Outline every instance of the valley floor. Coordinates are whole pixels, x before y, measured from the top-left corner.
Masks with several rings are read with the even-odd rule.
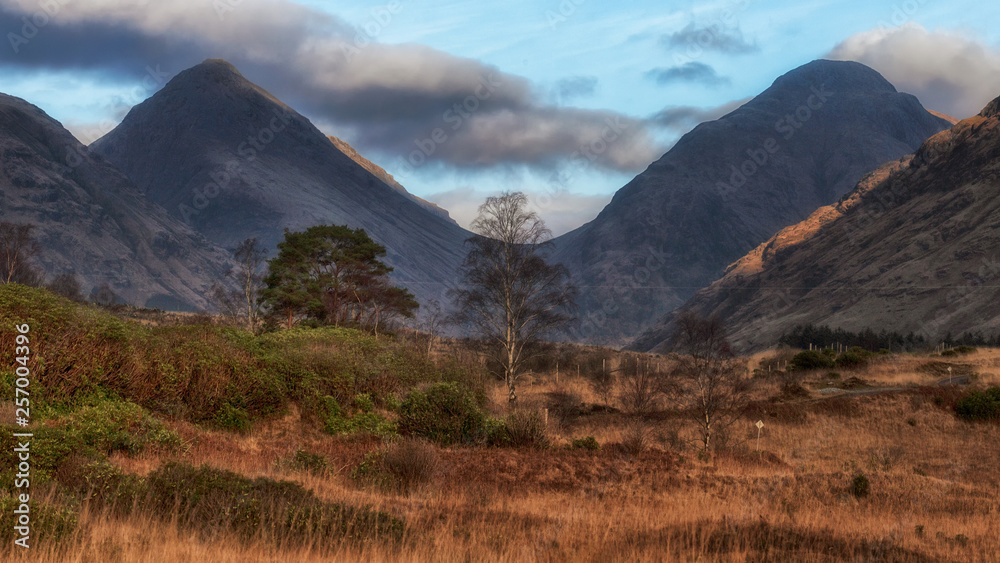
[[[957,359],[908,355],[892,356],[861,372],[848,373],[872,385],[905,390],[883,393],[818,392],[831,384],[824,373],[808,375],[803,383],[809,396],[759,401],[729,440],[735,445],[707,459],[685,443],[684,419],[664,411],[648,417],[639,431],[633,418],[614,412],[551,414],[547,426],[553,446],[545,451],[486,448],[435,448],[439,460],[432,480],[406,493],[360,482],[350,476],[369,452],[381,447],[377,438],[331,438],[305,425],[294,408],[284,417],[241,435],[170,421],[186,446],[170,458],[228,469],[251,477],[266,476],[299,482],[325,500],[372,506],[404,519],[407,528],[401,542],[346,542],[331,553],[222,536],[203,537],[172,524],[136,515],[121,518],[83,508],[77,532],[61,547],[14,553],[10,560],[59,561],[484,561],[990,561],[1000,552],[1000,426],[958,421],[950,407],[962,389],[937,385],[941,369],[973,371],[973,386],[1000,383],[1000,351],[983,351]],[[553,397],[578,396],[585,404],[599,401],[581,379],[545,375],[526,381],[521,395],[524,404],[552,407]],[[291,470],[285,462],[301,449],[325,456],[330,470],[320,474]],[[146,475],[165,460],[153,452],[130,458],[119,453],[111,461],[130,473]],[[570,439],[593,435],[602,446],[598,451],[567,448]],[[852,478],[861,472],[870,480],[868,496],[852,495]],[[765,380],[757,391],[761,398],[778,396],[778,382]],[[764,422],[759,452],[755,451],[757,417]],[[646,438],[642,448],[626,447],[638,432]]]

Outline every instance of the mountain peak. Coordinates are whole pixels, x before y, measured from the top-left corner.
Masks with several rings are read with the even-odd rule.
[[[180,72],[170,80],[156,97],[198,98],[200,102],[213,103],[217,104],[227,99],[231,101],[236,99],[257,100],[256,104],[260,104],[264,99],[290,111],[289,107],[266,90],[247,79],[235,66],[223,59],[213,58]],[[223,111],[227,108],[216,108]]]
[[[283,229],[300,230],[319,224],[345,224],[364,230],[387,249],[386,262],[394,268],[394,280],[411,288],[420,300],[443,299],[449,280],[464,258],[464,241],[469,235],[442,211],[413,197],[395,183],[390,176],[347,146],[326,137],[309,120],[239,73],[231,64],[219,59],[210,59],[177,75],[158,92],[132,109],[119,126],[90,147],[128,175],[148,198],[213,242],[229,249],[248,237],[256,237],[264,247],[273,250],[283,237]]]
[[[802,221],[818,208],[836,202],[865,175],[884,163],[914,152],[929,137],[950,125],[927,112],[913,95],[900,93],[876,71],[856,62],[817,60],[788,72],[757,97],[717,120],[702,123],[683,136],[666,154],[615,194],[614,198],[594,221],[555,240],[557,258],[573,272],[579,285],[593,288],[580,299],[581,323],[571,328],[583,335],[589,318],[602,317],[592,341],[620,343],[613,338],[641,331],[723,273],[727,266],[784,228]],[[614,313],[608,311],[608,302],[616,305]]]
[[[212,59],[207,59],[201,63],[179,73],[176,78],[184,76],[189,79],[200,80],[210,80],[218,82],[231,81],[229,82],[251,84],[234,65],[223,59],[214,58]]]
[[[824,59],[818,59],[805,64],[790,71],[775,80],[773,88],[807,86],[818,87],[836,85],[842,91],[859,91],[897,93],[896,88],[878,72],[863,64],[852,61],[839,61]]]
[[[224,59],[218,58],[210,58],[191,68],[217,68],[224,69],[237,74],[240,74],[236,67]]]

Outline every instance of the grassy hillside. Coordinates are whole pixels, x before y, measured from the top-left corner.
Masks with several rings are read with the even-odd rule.
[[[28,552],[11,547],[10,527],[1,528],[3,559],[39,561],[351,561],[362,560],[577,561],[971,561],[990,560],[999,549],[1000,405],[1000,351],[966,349],[941,354],[886,354],[788,372],[779,368],[810,359],[783,350],[748,358],[755,382],[750,408],[712,452],[699,451],[686,415],[668,397],[657,395],[646,414],[630,414],[631,370],[643,364],[659,373],[673,358],[556,347],[523,378],[518,409],[507,409],[502,387],[448,358],[461,356],[462,344],[453,340],[434,347],[340,329],[297,330],[256,336],[207,323],[151,327],[23,287],[0,286],[0,361],[3,383],[0,422],[11,421],[12,322],[31,322],[38,412],[33,411],[33,523],[38,543]],[[10,489],[14,427],[5,425],[0,436],[0,509],[6,517],[14,508]],[[608,389],[589,377],[606,369],[613,374]],[[756,420],[764,422],[758,452]]]

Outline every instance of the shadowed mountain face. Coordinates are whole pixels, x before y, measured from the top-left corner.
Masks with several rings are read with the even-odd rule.
[[[359,153],[351,145],[335,136],[328,136],[328,138],[334,145],[340,151],[368,171],[381,180],[387,185],[402,193],[426,209],[431,211],[447,219],[451,222],[457,224],[450,216],[448,211],[431,202],[423,199],[410,193],[390,174],[381,167],[367,159]]]
[[[620,190],[595,220],[556,239],[555,259],[569,267],[580,290],[580,321],[566,333],[569,339],[618,344],[625,343],[721,275],[725,267],[786,226],[802,220],[819,207],[834,202],[854,186],[862,176],[883,163],[913,152],[925,139],[950,125],[926,111],[912,95],[900,93],[874,70],[857,63],[820,60],[802,66],[777,79],[772,86],[744,106],[718,120],[699,125],[649,168]]]
[[[149,198],[217,244],[230,248],[247,237],[256,237],[274,254],[285,228],[298,231],[317,224],[344,224],[364,230],[387,249],[386,261],[395,268],[393,280],[409,288],[422,301],[443,296],[465,254],[464,241],[470,235],[441,212],[418,201],[399,187],[392,187],[342,151],[305,118],[245,78],[231,65],[222,60],[209,60],[177,75],[158,93],[132,109],[118,127],[91,146],[129,176]]]
[[[208,287],[212,280],[220,280],[230,261],[224,251],[167,214],[163,209],[145,200],[139,190],[120,172],[80,143],[56,121],[34,106],[20,99],[0,94],[0,221],[36,224],[35,236],[42,246],[42,254],[36,261],[49,277],[63,273],[75,274],[86,296],[94,288],[106,282],[125,302],[156,307],[187,310],[207,308]]]
[[[973,330],[995,332],[1000,323],[1000,97],[978,115],[928,139],[915,154],[886,164],[862,180],[855,189],[834,205],[819,209],[808,220],[783,230],[730,267],[726,276],[696,294],[690,301],[636,341],[631,347],[643,350],[668,348],[675,314],[689,310],[705,315],[720,315],[729,324],[734,343],[744,352],[772,346],[782,334],[799,324],[823,324],[854,331],[870,328],[922,334],[932,339]]]

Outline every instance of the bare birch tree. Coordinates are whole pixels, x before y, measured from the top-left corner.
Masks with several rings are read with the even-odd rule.
[[[570,319],[569,311],[574,307],[575,289],[569,282],[569,272],[562,264],[550,265],[545,261],[551,234],[537,214],[526,210],[527,197],[521,192],[508,192],[486,199],[471,227],[477,235],[467,240],[470,250],[461,269],[462,286],[450,292],[458,308],[455,319],[458,324],[469,326],[475,335],[483,339],[503,372],[502,376],[508,390],[508,402],[516,401],[516,384],[532,345],[536,343],[549,331]]]
[[[16,224],[4,221],[0,223],[0,283],[20,283],[25,285],[38,286],[43,282],[43,274],[31,265],[31,259],[41,252],[41,247],[33,236],[34,224]]]
[[[264,274],[267,250],[261,247],[256,238],[248,238],[238,244],[233,251],[233,257],[237,264],[237,270],[229,269],[225,276],[234,280],[237,286],[233,289],[232,284],[215,283],[212,287],[213,300],[222,313],[236,322],[244,322],[250,331],[257,332],[262,326],[261,311],[262,307],[261,294],[264,287]]]
[[[698,428],[699,440],[706,451],[710,449],[719,435],[741,417],[749,400],[749,393],[752,381],[747,375],[746,362],[735,357],[730,348],[724,323],[718,317],[702,318],[692,313],[683,313],[678,317],[673,337],[673,349],[681,354],[671,372],[670,385],[683,410],[688,413]]]

